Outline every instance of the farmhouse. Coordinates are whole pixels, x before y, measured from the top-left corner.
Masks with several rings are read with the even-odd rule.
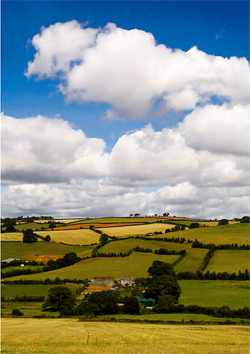
[[[132,286],[134,283],[134,281],[132,276],[121,276],[120,283],[124,286],[129,285],[127,286]]]

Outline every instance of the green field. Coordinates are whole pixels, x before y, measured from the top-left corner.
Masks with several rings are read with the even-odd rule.
[[[120,237],[136,235],[144,235],[148,233],[152,233],[156,231],[158,232],[161,231],[165,233],[165,229],[171,228],[170,229],[175,226],[171,224],[159,223],[155,223],[151,224],[141,225],[113,227],[103,229],[101,230],[107,234],[107,235],[112,236]],[[165,234],[164,234],[166,238],[168,234]]]
[[[160,220],[166,220],[165,218],[149,217],[106,217],[104,218],[98,218],[90,219],[74,222],[71,224],[78,224],[82,223],[86,224],[101,223],[145,223],[155,223]]]
[[[211,272],[226,272],[230,273],[237,272],[237,274],[239,270],[243,272],[247,269],[249,270],[250,266],[250,252],[247,250],[216,250],[213,255],[205,271],[209,270]]]
[[[128,257],[100,257],[87,259],[79,262],[71,266],[48,272],[23,276],[11,277],[10,280],[21,279],[43,279],[49,278],[54,279],[58,277],[62,279],[66,278],[75,279],[89,279],[94,276],[102,276],[113,277],[118,280],[122,276],[132,276],[135,278],[148,276],[147,270],[152,264],[155,259],[160,260],[165,262],[172,263],[179,258],[179,255],[159,255],[148,253],[142,253],[134,252]]]
[[[27,317],[40,316],[45,314],[42,310],[42,302],[3,302],[1,305],[1,314],[6,315],[10,315],[13,309],[19,309],[24,315],[24,317]],[[59,316],[59,312],[54,312],[50,314],[46,313],[47,315],[58,317]]]
[[[181,262],[176,265],[174,269],[176,273],[183,272],[196,272],[199,268],[205,256],[208,251],[207,249],[189,248],[191,249],[187,249],[187,254],[181,261]]]
[[[4,268],[1,269],[2,274],[3,273],[10,272],[16,270],[25,270],[29,269],[34,270],[41,269],[44,267],[42,266],[38,266],[26,265],[24,266],[11,266]]]
[[[249,352],[249,326],[204,326],[178,325],[174,326],[168,325],[143,324],[135,323],[106,323],[80,322],[76,319],[22,319],[2,318],[2,354],[11,353],[22,354],[33,353],[74,354],[78,353],[91,354],[136,354],[140,353],[147,354],[219,354],[241,354]]]
[[[249,224],[235,224],[222,226],[210,227],[203,227],[195,229],[187,229],[184,231],[179,231],[172,233],[167,234],[167,238],[172,236],[177,237],[185,237],[186,240],[190,239],[194,241],[195,239],[206,244],[212,243],[216,245],[223,244],[228,244],[237,243],[238,245],[249,244],[250,242],[250,228]],[[166,235],[158,235],[154,236],[151,236],[152,238],[157,237],[166,237]]]
[[[99,251],[104,253],[115,252],[113,253],[127,252],[135,247],[148,248],[152,249],[153,251],[158,249],[163,248],[170,250],[174,250],[178,251],[184,249],[191,249],[192,244],[182,243],[183,244],[171,242],[157,241],[149,238],[148,240],[129,238],[131,239],[127,239],[111,242],[102,247]]]
[[[38,224],[37,222],[32,222],[34,223],[28,223],[20,224],[20,225],[17,223],[18,224],[13,226],[18,230],[18,229],[22,230],[33,229],[41,230],[41,228],[45,228],[45,229],[49,227],[49,224],[47,223]],[[59,227],[59,224],[58,225]]]
[[[23,295],[32,296],[47,296],[50,288],[58,286],[65,286],[62,284],[57,285],[55,284],[39,284],[33,285],[11,284],[5,284],[1,286],[1,296],[4,296],[6,300],[7,299],[14,299],[17,295],[20,296],[25,296]],[[82,286],[75,284],[68,284],[67,287],[69,287],[72,292],[75,293],[75,290]]]
[[[84,257],[91,253],[92,246],[82,246],[66,245],[58,243],[52,242],[40,242],[34,243],[10,242],[1,242],[1,259],[14,258],[18,258],[24,260],[31,256],[36,254],[43,255],[63,255],[70,252],[75,252],[80,257]]]
[[[219,307],[224,306],[228,306],[233,309],[242,308],[249,305],[249,291],[250,289],[248,281],[205,280],[179,280],[182,292],[178,302],[186,305],[193,304],[203,306],[215,306]]]

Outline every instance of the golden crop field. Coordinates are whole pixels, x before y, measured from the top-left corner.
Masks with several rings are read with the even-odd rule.
[[[210,226],[216,226],[218,225],[218,221],[202,221],[198,223],[201,223],[199,224]],[[228,221],[228,224],[231,225],[239,223],[238,221]]]
[[[45,237],[46,235],[50,235],[52,241],[57,242],[61,242],[66,244],[77,245],[86,245],[99,242],[100,235],[95,232],[88,229],[82,229],[80,230],[73,230],[51,231],[36,231],[37,234],[42,236]]]
[[[47,223],[51,221],[55,222],[68,223],[74,222],[81,221],[81,219],[46,219],[48,220],[42,219],[37,219],[39,220],[34,220],[35,223]]]
[[[1,236],[1,241],[20,241],[22,242],[23,237],[23,233],[13,232],[15,233],[2,233]],[[38,239],[38,241],[41,241],[41,239]]]
[[[171,224],[159,223],[155,223],[153,224],[139,225],[119,227],[114,227],[102,229],[103,232],[110,236],[122,237],[127,236],[150,233],[156,231],[161,231],[164,233],[166,229],[170,229],[174,227],[176,225]]]
[[[24,319],[2,318],[2,353],[29,354],[35,353],[72,354],[80,353],[89,354],[196,354],[249,354],[249,326],[243,326],[189,325],[169,325],[129,323],[95,322],[80,322],[76,319]]]

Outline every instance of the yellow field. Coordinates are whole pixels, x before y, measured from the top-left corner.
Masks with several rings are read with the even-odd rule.
[[[13,232],[15,233],[2,233],[1,236],[1,241],[22,241],[23,237],[23,233]],[[41,239],[38,239],[38,241],[41,241]]]
[[[123,237],[134,235],[143,234],[145,234],[156,231],[161,231],[164,233],[166,229],[170,229],[174,227],[176,225],[171,224],[156,223],[152,224],[142,225],[127,226],[121,227],[123,226],[117,227],[105,228],[101,229],[103,232],[110,236]],[[169,237],[167,233],[166,235],[164,236]]]
[[[56,222],[69,223],[74,222],[81,221],[81,219],[53,219],[52,221]],[[46,220],[42,219],[43,220],[34,220],[34,222],[39,223],[47,223],[52,220],[50,219]]]
[[[2,318],[2,353],[29,354],[33,353],[74,354],[78,353],[91,354],[182,354],[249,354],[249,327],[245,326],[187,325],[163,325],[131,323],[116,323],[80,322],[76,319],[22,319]]]
[[[51,231],[36,231],[37,234],[42,236],[45,237],[46,235],[50,235],[52,241],[75,245],[86,245],[99,242],[100,235],[95,232],[88,229],[83,229],[79,230],[73,230]]]
[[[218,221],[206,221],[208,222],[204,221],[206,222],[201,221],[200,224],[210,226],[216,226],[218,225]],[[237,221],[228,221],[229,225],[240,223]]]

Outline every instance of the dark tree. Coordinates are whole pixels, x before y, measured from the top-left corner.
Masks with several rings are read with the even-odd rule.
[[[45,240],[46,242],[50,242],[51,240],[51,239],[50,235],[46,235]]]
[[[81,302],[76,308],[74,311],[75,316],[76,315],[81,315],[79,316],[86,315],[93,315],[95,316],[100,314],[100,310],[99,306],[93,303],[85,301],[86,302]]]
[[[140,307],[139,302],[137,298],[133,296],[129,297],[126,297],[125,300],[123,308],[122,308],[124,313],[126,314],[130,314],[132,315],[141,313],[140,312]]]
[[[38,241],[37,235],[34,233],[32,229],[28,229],[23,231],[23,243],[33,243]]]
[[[228,225],[228,220],[226,219],[222,219],[218,221],[218,225],[216,226],[227,225]]]
[[[108,235],[104,233],[104,234],[101,235],[99,241],[99,242],[103,247],[106,243],[107,245],[108,239]]]
[[[241,218],[243,219],[240,220],[240,223],[250,223],[250,217],[249,216],[245,216]]]
[[[181,289],[177,281],[176,275],[171,264],[158,261],[154,261],[151,267],[149,267],[148,272],[151,276],[148,287],[145,293],[146,298],[150,297],[155,299],[157,303],[159,297],[169,295],[173,297],[177,303],[179,297],[181,293]]]
[[[45,311],[60,311],[64,309],[65,308],[69,308],[67,309],[72,310],[74,308],[75,304],[75,297],[68,287],[63,286],[59,286],[50,289],[49,292],[48,296],[45,301],[42,307]]]
[[[13,309],[11,315],[14,316],[23,316],[24,314],[18,309]]]
[[[94,304],[98,306],[100,310],[100,314],[113,314],[118,313],[119,307],[118,309],[117,298],[115,295],[112,291],[102,291],[100,292],[92,293],[87,299],[88,302]]]
[[[200,224],[198,223],[191,223],[189,227],[189,229],[198,228],[200,227]]]

